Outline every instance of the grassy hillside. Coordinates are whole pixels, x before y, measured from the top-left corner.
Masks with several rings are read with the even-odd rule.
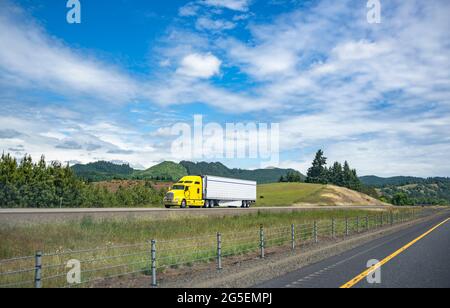
[[[405,204],[420,205],[450,205],[450,180],[445,181],[427,181],[423,183],[411,184],[399,186],[386,186],[380,189],[380,193],[388,199],[392,199],[399,195],[401,196],[405,196]]]
[[[365,184],[377,188],[380,195],[394,203],[401,202],[401,204],[420,205],[443,205],[450,204],[450,179],[437,177],[433,178],[422,178],[401,176],[388,178],[382,178],[374,176],[361,177],[361,181]]]
[[[84,165],[78,164],[71,167],[71,168],[77,176],[85,180],[94,182],[107,180],[128,178],[135,171],[130,166],[126,164],[120,165],[109,162],[103,161],[98,161],[100,162],[91,163]]]
[[[291,169],[280,169],[276,168],[266,169],[249,170],[237,169],[229,169],[224,165],[220,163],[208,163],[204,162],[196,163],[184,161],[179,163],[186,168],[187,172],[191,175],[205,175],[220,176],[240,179],[245,180],[249,180],[256,181],[260,184],[273,183],[277,183],[282,176],[286,177],[289,172],[298,173],[302,179],[305,179],[305,176],[300,174],[298,171]]]
[[[163,162],[144,171],[135,171],[133,174],[133,178],[138,179],[160,180],[171,181],[176,181],[184,176],[189,175],[187,171],[182,165],[172,162]]]
[[[329,185],[325,185],[298,183],[279,183],[275,184],[258,185],[258,195],[257,206],[279,206],[302,205],[321,205],[326,206],[355,205],[384,205],[382,202],[364,194],[344,188]]]

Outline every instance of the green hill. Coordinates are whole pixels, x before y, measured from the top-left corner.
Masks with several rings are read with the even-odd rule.
[[[95,182],[116,179],[125,179],[129,177],[135,171],[128,164],[124,164],[120,165],[109,162],[103,161],[98,161],[100,162],[91,163],[84,165],[78,164],[71,167],[71,168],[77,176],[87,181]]]
[[[249,180],[256,181],[260,184],[271,183],[277,183],[282,175],[284,178],[289,172],[298,173],[302,179],[305,179],[305,176],[300,174],[298,171],[291,169],[281,169],[277,168],[267,169],[247,170],[239,169],[232,169],[228,168],[221,163],[209,163],[203,162],[197,163],[182,161],[180,164],[185,167],[189,175],[205,175],[220,176],[240,179],[245,180]]]
[[[438,177],[424,179],[426,178],[400,176],[388,178],[384,178],[373,176],[366,176],[360,178],[363,183],[371,187],[375,187],[384,198],[395,204],[398,202],[411,205],[441,205],[450,204],[450,178],[442,178]]]
[[[158,180],[165,181],[176,181],[187,175],[209,175],[226,177],[256,181],[260,184],[273,183],[277,183],[282,176],[286,177],[288,173],[293,173],[298,174],[303,181],[306,177],[294,169],[281,169],[277,168],[267,169],[248,170],[238,169],[231,169],[220,163],[210,163],[204,162],[196,163],[184,161],[179,164],[172,162],[164,162],[143,171],[134,170],[128,165],[117,165],[109,162],[99,161],[101,162],[92,163],[85,165],[76,165],[72,167],[76,175],[86,180],[96,182],[117,179]]]
[[[426,181],[425,179],[416,177],[399,176],[395,177],[385,178],[374,176],[364,176],[359,178],[361,180],[363,184],[370,186],[377,187],[381,187],[391,185],[397,186],[404,185],[422,183]]]
[[[135,171],[132,177],[135,179],[161,180],[166,181],[176,181],[184,176],[188,175],[186,168],[179,164],[172,162],[163,162],[144,171]]]
[[[258,185],[258,195],[257,206],[265,207],[282,206],[289,206],[293,205],[300,206],[375,206],[384,206],[386,204],[365,194],[348,189],[331,185],[312,184],[302,183],[277,183],[273,184]]]

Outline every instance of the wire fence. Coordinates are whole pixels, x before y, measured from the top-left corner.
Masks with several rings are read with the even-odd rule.
[[[342,240],[354,235],[420,218],[426,215],[425,211],[413,210],[375,213],[365,216],[334,219],[325,219],[287,226],[275,227],[262,226],[244,234],[233,232],[212,234],[203,236],[162,241],[152,240],[147,242],[130,245],[100,247],[84,250],[62,250],[52,253],[36,252],[37,255],[0,260],[0,288],[18,288],[101,287],[111,285],[126,277],[138,278],[148,282],[148,286],[157,286],[159,277],[179,274],[184,271],[196,269],[202,266],[221,270],[228,259],[242,257],[265,258],[267,254],[291,250],[299,253],[322,242]],[[225,266],[232,266],[229,261]]]

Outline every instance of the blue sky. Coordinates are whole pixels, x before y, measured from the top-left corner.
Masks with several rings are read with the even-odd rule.
[[[203,114],[205,122],[231,123],[242,122],[280,123],[281,167],[292,167],[305,172],[318,148],[323,148],[330,160],[348,160],[361,174],[433,176],[450,176],[448,160],[450,149],[450,50],[449,20],[450,4],[447,0],[416,1],[382,1],[382,24],[368,24],[366,1],[244,0],[143,1],[119,0],[113,1],[81,0],[82,24],[68,24],[66,20],[66,1],[2,0],[0,7],[0,150],[19,156],[28,153],[35,157],[45,154],[47,159],[84,163],[97,160],[126,161],[137,167],[149,167],[163,160],[172,159],[170,145],[174,138],[167,133],[176,122],[192,123],[194,114]],[[261,166],[260,160],[235,159],[222,161],[231,167],[254,168]]]

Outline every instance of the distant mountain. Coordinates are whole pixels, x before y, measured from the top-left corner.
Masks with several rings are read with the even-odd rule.
[[[189,175],[205,175],[220,176],[240,179],[245,180],[257,181],[259,184],[274,183],[278,182],[281,176],[286,177],[289,172],[299,173],[302,179],[305,179],[305,176],[300,174],[299,172],[293,169],[281,169],[277,168],[265,169],[250,170],[236,169],[231,169],[227,167],[221,163],[208,163],[204,162],[196,163],[186,161],[182,161],[180,164],[186,169]]]
[[[377,177],[379,176],[364,176],[359,178],[362,182],[362,183],[366,185],[380,188],[384,186],[400,186],[412,184],[424,183],[427,179],[417,177],[399,176],[387,178]]]
[[[77,164],[72,167],[76,175],[86,180],[94,182],[105,181],[116,179],[130,179],[145,180],[168,181],[176,181],[187,175],[209,175],[226,177],[256,181],[261,184],[273,183],[277,183],[282,176],[286,177],[289,172],[299,174],[302,180],[306,177],[294,169],[281,169],[277,168],[250,170],[236,169],[231,169],[220,163],[208,163],[204,162],[196,163],[184,161],[179,164],[172,162],[164,162],[143,171],[135,170],[126,164],[119,165],[109,162],[99,161],[101,162],[92,163],[85,165]]]
[[[98,161],[100,162],[90,163],[85,165],[77,164],[71,167],[71,168],[78,177],[82,178],[87,181],[95,182],[116,179],[125,179],[132,175],[136,171],[127,164],[121,164],[121,165],[110,162],[102,161]]]
[[[182,165],[172,162],[164,162],[148,169],[143,171],[135,171],[132,176],[135,179],[162,180],[163,181],[176,181],[184,176],[189,175],[187,171]]]

